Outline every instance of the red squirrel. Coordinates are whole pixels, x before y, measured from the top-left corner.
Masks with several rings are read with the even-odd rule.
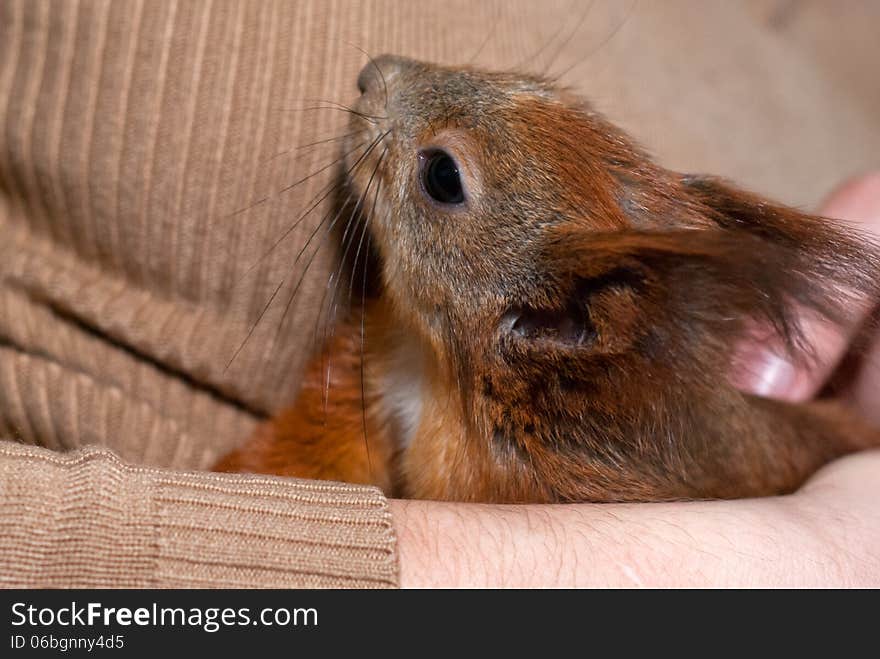
[[[352,110],[345,169],[378,271],[377,290],[335,328],[327,353],[314,355],[296,401],[260,427],[254,436],[216,465],[218,471],[245,471],[375,484],[392,496],[480,502],[623,502],[763,496],[791,492],[823,464],[840,455],[880,443],[880,435],[831,401],[792,404],[741,393],[728,382],[734,343],[756,324],[771,328],[793,354],[802,349],[798,316],[805,309],[836,322],[854,299],[875,299],[880,289],[878,250],[838,224],[760,198],[717,178],[676,173],[654,163],[630,138],[571,92],[540,76],[437,66],[385,54],[365,66],[357,80],[362,94]]]

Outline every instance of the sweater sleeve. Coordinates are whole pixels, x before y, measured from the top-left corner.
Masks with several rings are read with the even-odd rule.
[[[0,445],[0,584],[4,587],[134,587],[238,587],[242,588],[335,587],[396,587],[398,580],[395,534],[385,498],[376,488],[248,475],[183,472],[130,466],[105,449],[87,448],[64,454],[4,441]]]

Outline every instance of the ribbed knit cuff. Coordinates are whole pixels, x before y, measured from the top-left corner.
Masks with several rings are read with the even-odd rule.
[[[4,441],[0,446],[0,585],[7,587],[277,587],[394,587],[399,583],[395,536],[386,500],[379,490],[370,487],[245,475],[176,472],[127,466],[106,450],[89,448],[64,455]]]

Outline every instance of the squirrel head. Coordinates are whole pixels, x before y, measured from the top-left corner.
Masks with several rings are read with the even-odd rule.
[[[386,55],[367,63],[357,81],[362,94],[354,109],[345,165],[381,266],[381,285],[396,318],[430,347],[444,376],[460,390],[462,417],[472,436],[485,438],[493,475],[483,475],[500,494],[508,481],[520,483],[495,499],[589,500],[598,476],[583,473],[584,463],[620,466],[644,449],[646,432],[668,435],[710,427],[718,413],[746,414],[742,396],[724,380],[733,342],[757,322],[772,328],[793,352],[801,348],[799,320],[804,308],[836,321],[852,298],[878,294],[880,260],[863,239],[833,222],[764,200],[719,179],[671,172],[655,163],[634,141],[570,91],[538,76],[443,67]],[[639,458],[656,472],[675,468],[676,451],[650,453]],[[519,490],[532,482],[540,495]]]

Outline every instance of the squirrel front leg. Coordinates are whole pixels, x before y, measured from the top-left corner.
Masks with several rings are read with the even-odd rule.
[[[333,338],[326,351],[317,351],[306,368],[301,389],[294,403],[260,425],[249,439],[214,465],[213,471],[259,473],[377,485],[387,494],[391,493],[391,465],[392,449],[387,430],[378,421],[376,396],[370,393],[369,383],[361,379],[363,356],[360,324],[340,323],[335,329]]]

